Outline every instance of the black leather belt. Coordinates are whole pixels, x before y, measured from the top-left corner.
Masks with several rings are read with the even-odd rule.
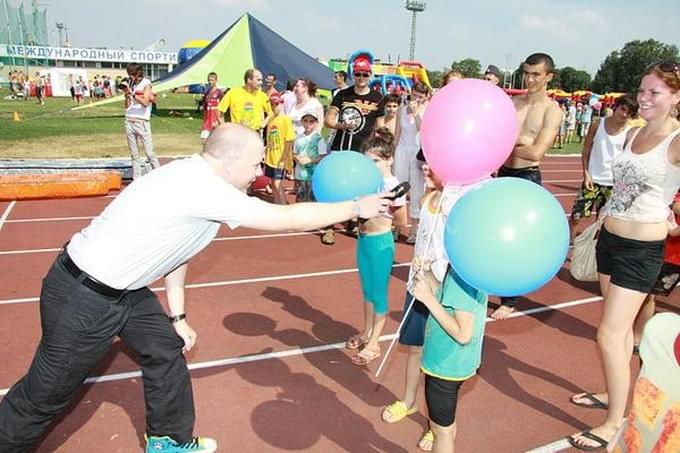
[[[112,288],[94,279],[80,269],[72,260],[65,249],[62,255],[62,263],[67,270],[73,277],[77,279],[83,275],[86,277],[82,280],[82,284],[97,293],[106,297],[113,298],[119,298],[127,291]]]

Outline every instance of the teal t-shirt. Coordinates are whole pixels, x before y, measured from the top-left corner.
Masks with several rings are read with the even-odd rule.
[[[313,160],[319,156],[326,154],[325,143],[322,137],[317,131],[309,135],[301,135],[296,138],[293,151],[295,156],[305,156]],[[306,181],[311,180],[316,164],[311,163],[306,165],[300,165],[298,163],[295,167],[295,180]]]
[[[421,367],[423,373],[446,380],[464,380],[474,375],[480,365],[481,361],[483,339],[486,321],[486,313],[488,301],[488,295],[484,292],[470,286],[450,268],[442,286],[441,302],[448,313],[453,316],[456,310],[471,312],[474,316],[474,326],[471,340],[466,344],[460,344],[444,330],[434,316],[429,316],[426,326]]]

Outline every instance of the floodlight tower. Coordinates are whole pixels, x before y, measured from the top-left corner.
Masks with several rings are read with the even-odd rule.
[[[59,47],[63,47],[63,33],[65,26],[63,22],[57,22],[55,25],[58,31],[59,35]]]
[[[410,38],[409,57],[410,60],[414,60],[415,56],[416,25],[416,21],[417,13],[424,11],[426,7],[426,3],[423,1],[406,0],[405,8],[412,13],[411,34]]]

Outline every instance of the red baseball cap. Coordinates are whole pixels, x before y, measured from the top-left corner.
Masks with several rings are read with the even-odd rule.
[[[371,65],[368,59],[364,58],[357,58],[353,63],[352,67],[352,71],[353,73],[362,72],[372,73],[372,70]]]
[[[275,91],[269,97],[269,101],[273,103],[278,105],[279,104],[283,101],[279,92]]]

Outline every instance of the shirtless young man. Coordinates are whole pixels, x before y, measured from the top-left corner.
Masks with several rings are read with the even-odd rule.
[[[554,71],[554,61],[549,55],[542,53],[536,53],[531,55],[525,60],[523,68],[524,80],[528,90],[526,94],[512,97],[516,109],[519,125],[519,134],[515,148],[502,167],[498,170],[498,177],[508,176],[526,179],[541,185],[541,176],[539,165],[545,153],[553,143],[562,122],[562,113],[560,109],[548,96],[546,92],[548,83],[552,80]],[[503,297],[500,305],[490,316],[495,319],[503,319],[514,312],[517,297]]]

